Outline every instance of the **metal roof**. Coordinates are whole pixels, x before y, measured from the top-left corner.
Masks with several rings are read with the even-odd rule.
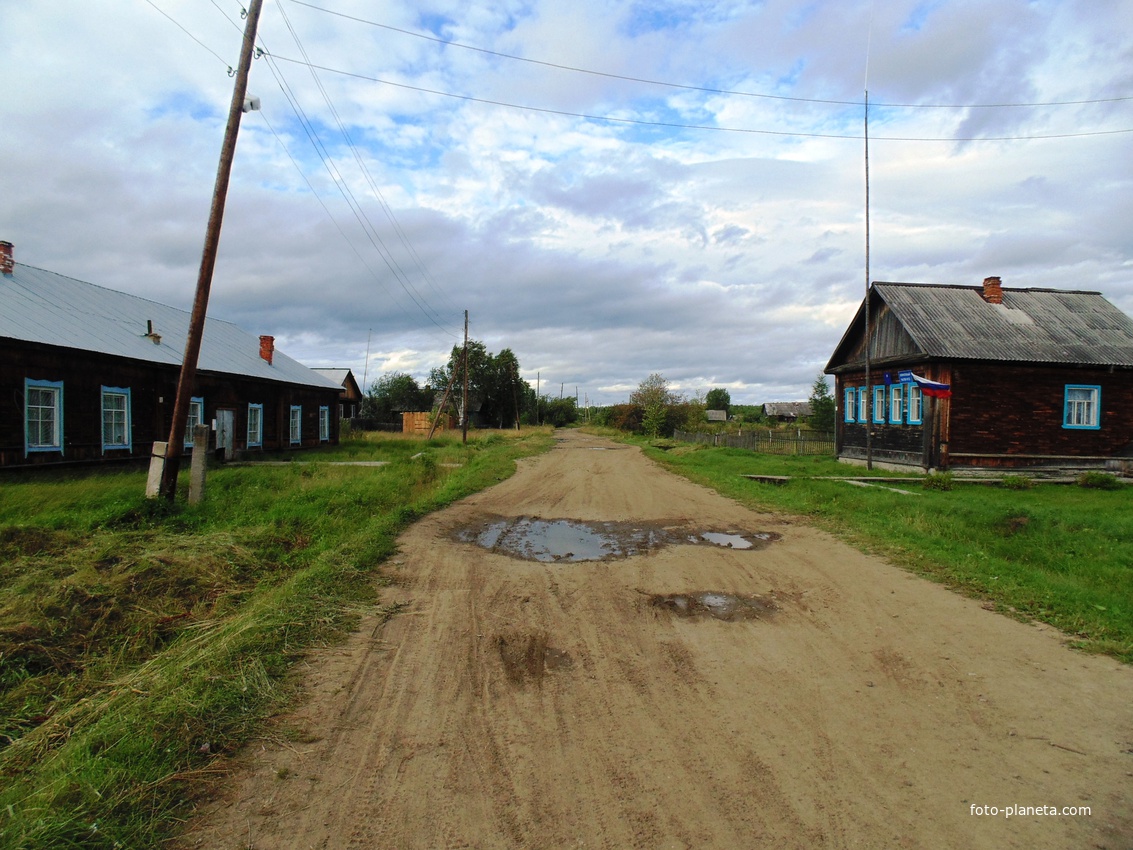
[[[17,263],[12,274],[0,276],[0,337],[180,367],[183,357],[190,317],[189,312],[26,265]],[[275,349],[271,365],[259,356],[259,338],[230,323],[207,316],[198,361],[198,370],[314,387],[340,389],[338,385]],[[161,342],[147,335],[150,326]]]
[[[341,387],[344,385],[347,379],[351,374],[351,370],[347,368],[327,367],[309,367],[314,371],[334,382]]]
[[[928,356],[952,358],[1090,365],[1133,365],[1133,320],[1097,292],[1041,289],[1002,289],[1003,304],[988,303],[982,296],[982,287],[891,283],[878,283],[873,286],[920,350]]]
[[[997,305],[983,300],[983,286],[874,282],[870,290],[871,314],[880,317],[871,330],[878,359],[926,358],[1094,366],[1133,366],[1133,320],[1097,292],[1042,289],[1002,289],[1003,302]],[[825,371],[832,372],[860,361],[865,301],[834,351]]]
[[[770,416],[809,416],[811,413],[811,405],[809,401],[798,401],[794,402],[777,402],[765,403],[763,406],[764,414]]]

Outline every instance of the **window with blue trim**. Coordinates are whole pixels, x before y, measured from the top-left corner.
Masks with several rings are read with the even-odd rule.
[[[249,448],[258,447],[262,447],[263,423],[263,404],[248,404],[247,431],[247,444]]]
[[[328,406],[320,406],[319,411],[319,436],[320,442],[328,442],[330,435],[330,415]]]
[[[203,424],[204,420],[204,403],[202,397],[191,397],[184,440],[184,446],[189,447],[193,446],[193,432],[196,425]]]
[[[866,406],[866,402],[869,401],[869,396],[866,395],[866,387],[858,387],[858,422],[865,422]]]
[[[102,431],[102,451],[117,449],[132,449],[131,400],[131,389],[102,386],[101,391]]]
[[[846,387],[844,390],[844,422],[854,422],[856,417],[857,394],[853,387]]]
[[[908,424],[915,425],[923,424],[923,399],[922,392],[919,386],[913,385],[909,385],[907,396],[907,418]]]
[[[25,456],[32,452],[62,451],[63,393],[63,381],[48,381],[25,379]]]
[[[1063,427],[1070,429],[1100,429],[1100,399],[1101,387],[1093,385],[1066,385],[1064,392],[1064,418]]]
[[[881,385],[873,387],[872,421],[875,423],[884,423],[886,420],[886,407],[885,400],[886,390],[885,386]]]
[[[902,424],[904,417],[903,401],[904,401],[903,385],[899,384],[892,384],[889,388],[889,412],[888,421],[892,424]]]
[[[301,420],[302,410],[301,406],[290,406],[290,444],[295,445],[301,443]]]

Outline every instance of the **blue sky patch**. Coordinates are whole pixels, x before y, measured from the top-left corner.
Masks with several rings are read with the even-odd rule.
[[[223,114],[214,105],[200,99],[193,95],[182,92],[169,94],[164,101],[151,107],[147,111],[147,116],[153,119],[161,119],[169,116],[182,117],[187,116],[195,121],[200,121],[219,118]]]

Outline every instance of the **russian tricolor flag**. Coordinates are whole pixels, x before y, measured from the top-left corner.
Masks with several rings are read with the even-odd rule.
[[[916,384],[921,388],[922,392],[925,396],[936,398],[950,398],[951,394],[950,385],[930,380],[913,374],[912,377]]]

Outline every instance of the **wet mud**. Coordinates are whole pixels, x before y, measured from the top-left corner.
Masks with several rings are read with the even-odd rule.
[[[702,618],[706,617],[729,622],[763,619],[768,619],[780,609],[772,600],[756,597],[748,597],[719,592],[710,591],[685,594],[653,595],[649,597],[649,604],[655,608],[670,612],[677,616],[689,618]]]
[[[567,652],[551,647],[548,643],[548,635],[544,632],[529,633],[513,632],[505,632],[495,636],[494,641],[508,680],[514,684],[519,685],[529,682],[540,684],[547,672],[569,669],[573,661]]]

